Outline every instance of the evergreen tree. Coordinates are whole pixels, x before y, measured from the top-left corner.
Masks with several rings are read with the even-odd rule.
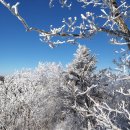
[[[68,106],[69,106],[74,117],[73,120],[77,125],[75,129],[83,129],[88,127],[88,122],[90,122],[94,125],[95,121],[92,117],[82,116],[82,112],[79,110],[87,110],[88,108],[92,108],[93,104],[92,102],[87,95],[87,92],[89,88],[91,91],[91,86],[92,88],[97,84],[96,80],[96,76],[94,73],[94,71],[96,67],[96,60],[95,55],[93,55],[91,54],[89,49],[82,45],[79,45],[77,50],[75,54],[74,53],[74,58],[72,62],[72,63],[69,64],[67,68],[67,72],[65,74],[65,82],[68,89],[66,96],[64,92],[65,97],[68,97]]]
[[[77,50],[75,54],[74,53],[74,58],[71,64],[68,65],[68,75],[69,73],[68,78],[70,84],[71,81],[71,83],[73,82],[76,87],[77,88],[79,92],[83,92],[84,91],[88,89],[86,88],[93,86],[91,85],[95,83],[94,82],[93,77],[95,76],[94,73],[93,73],[96,67],[95,68],[96,60],[96,59],[94,55],[90,54],[90,50],[84,46],[83,45],[79,45]]]

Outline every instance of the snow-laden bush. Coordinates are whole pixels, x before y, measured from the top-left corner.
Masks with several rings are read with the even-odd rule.
[[[5,77],[5,82],[4,84],[0,86],[0,117],[0,127],[2,130],[6,129],[7,130],[33,130],[52,129],[56,120],[56,114],[62,105],[60,101],[60,97],[58,97],[57,92],[58,89],[61,85],[61,75],[62,71],[61,66],[54,63],[39,63],[38,67],[37,67],[33,70],[28,70],[30,69],[20,71],[13,74]]]

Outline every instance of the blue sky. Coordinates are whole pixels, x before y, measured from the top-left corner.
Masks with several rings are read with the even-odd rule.
[[[77,46],[73,45],[64,44],[53,49],[50,48],[46,43],[42,43],[39,39],[39,37],[37,33],[33,32],[26,32],[22,24],[18,21],[16,17],[11,14],[4,6],[0,4],[0,59],[0,74],[7,74],[19,69],[24,68],[32,68],[36,67],[39,61],[45,62],[49,61],[60,62],[65,65],[71,61],[73,57],[73,54],[77,48]],[[71,10],[69,10],[66,8],[61,8],[59,4],[55,3],[55,7],[50,9],[48,4],[48,0],[35,0],[29,1],[31,0],[22,1],[24,0],[19,0],[21,4],[20,3],[19,9],[20,13],[30,26],[47,29],[51,25],[53,25],[57,27],[62,24],[61,23],[63,17],[67,18],[71,16],[75,16],[80,17],[80,13],[81,13],[85,12],[79,8],[78,4],[74,3]],[[91,49],[92,53],[97,54],[98,62],[98,64],[97,64],[99,68],[104,68],[112,65],[112,61],[114,57],[114,55],[113,51],[118,49],[122,47],[118,46],[109,44],[109,39],[106,35],[101,33],[97,35],[90,40],[80,40],[81,44],[85,44],[87,47]],[[16,2],[16,0],[7,0],[7,2],[12,2],[12,4]],[[91,7],[87,9],[91,10]]]

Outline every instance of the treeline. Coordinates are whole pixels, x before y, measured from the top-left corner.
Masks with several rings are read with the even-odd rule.
[[[99,71],[96,70],[96,63],[97,61],[95,55],[91,54],[89,49],[84,46],[79,45],[77,50],[72,61],[67,67],[68,68],[63,68],[61,64],[51,63],[39,63],[37,67],[33,70],[29,69],[18,71],[11,75],[5,76],[5,81],[0,83],[0,130],[128,130],[130,127],[130,80],[129,76],[130,62],[128,52],[120,50],[122,54],[119,60],[113,60],[117,67],[116,71],[108,69],[104,69]]]

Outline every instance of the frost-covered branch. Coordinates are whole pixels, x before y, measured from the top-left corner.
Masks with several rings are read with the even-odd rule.
[[[86,39],[91,37],[94,35],[98,32],[103,32],[112,36],[113,37],[110,41],[115,44],[121,45],[128,44],[129,47],[130,41],[130,33],[129,28],[126,23],[127,23],[129,17],[130,9],[130,5],[124,0],[120,0],[122,1],[118,2],[115,0],[107,0],[109,1],[103,0],[90,0],[92,1],[86,0],[78,0],[76,1],[83,4],[81,8],[86,10],[86,14],[81,14],[81,18],[73,17],[75,18],[69,17],[67,20],[63,18],[63,22],[62,20],[63,25],[61,27],[57,28],[50,26],[50,31],[42,30],[44,29],[39,29],[34,27],[30,27],[24,19],[20,14],[18,8],[19,2],[12,6],[4,0],[0,0],[0,3],[4,5],[11,13],[17,17],[24,26],[27,32],[28,31],[36,31],[39,35],[41,40],[47,42],[51,48],[58,44],[69,43],[73,44],[78,42],[77,40],[82,38]],[[58,0],[61,5],[61,7],[65,7],[69,8],[74,5],[73,4],[73,0],[72,2],[68,0]],[[87,6],[89,6],[98,11],[95,12],[92,10],[93,11],[89,12],[87,10]],[[54,7],[55,0],[50,0],[50,4],[49,2],[50,7]],[[59,40],[54,40],[56,36]],[[63,37],[64,39],[59,38]],[[79,25],[78,21],[80,21]]]

